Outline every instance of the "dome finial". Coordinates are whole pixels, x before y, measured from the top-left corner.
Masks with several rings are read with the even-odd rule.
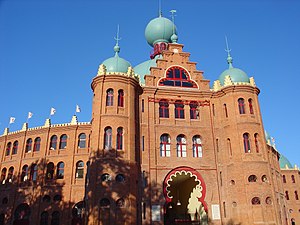
[[[161,0],[159,0],[159,17],[162,17],[162,11]]]
[[[119,41],[120,40],[122,39],[119,37],[119,25],[118,23],[117,30],[117,35],[114,39],[116,40],[116,45],[114,46],[114,50],[116,54],[116,55],[120,52]]]
[[[229,68],[233,68],[232,63],[233,60],[230,54],[231,50],[230,48],[229,50],[227,37],[225,34],[226,47],[225,51],[227,52],[227,61],[229,65]]]
[[[172,10],[170,11],[171,15],[173,24],[172,27],[172,33],[173,33],[171,37],[172,44],[173,43],[177,43],[178,39],[178,37],[175,32],[175,16],[176,10]]]

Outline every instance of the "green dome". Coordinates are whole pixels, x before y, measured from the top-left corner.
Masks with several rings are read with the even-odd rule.
[[[158,17],[150,21],[146,27],[145,32],[145,36],[147,41],[149,45],[153,46],[155,44],[159,42],[163,42],[170,43],[171,41],[171,37],[173,34],[173,26],[174,28],[174,32],[176,35],[176,28],[173,22],[170,20],[166,18],[162,17]]]
[[[106,71],[109,72],[120,72],[125,73],[128,71],[128,67],[130,67],[131,66],[129,62],[124,59],[120,57],[119,57],[118,53],[120,50],[120,48],[117,44],[114,48],[115,54],[115,56],[107,59],[101,63],[104,64],[106,67]]]
[[[281,154],[279,160],[281,170],[282,169],[287,169],[285,168],[292,169],[293,169],[293,166],[292,165],[286,157]]]
[[[162,56],[158,55],[153,59],[149,60],[148,60],[139,64],[138,65],[134,67],[134,72],[140,76],[140,82],[143,84],[145,84],[145,81],[144,76],[150,74],[150,68],[152,67],[156,67],[157,65],[156,60]]]
[[[225,76],[229,75],[233,83],[238,82],[243,82],[250,83],[250,82],[249,78],[245,72],[240,69],[231,67],[233,68],[231,68],[228,69],[223,72],[222,73],[219,77],[219,81],[221,82],[221,85],[224,85]]]

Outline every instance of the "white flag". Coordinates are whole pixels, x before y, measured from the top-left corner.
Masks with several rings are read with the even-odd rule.
[[[33,114],[32,112],[28,112],[28,119],[32,118]]]
[[[79,105],[76,105],[76,113],[82,112],[81,111],[81,109]]]
[[[10,124],[11,124],[15,122],[15,117],[10,117],[9,125]]]
[[[51,116],[55,114],[56,113],[56,109],[55,108],[51,108],[50,114]]]

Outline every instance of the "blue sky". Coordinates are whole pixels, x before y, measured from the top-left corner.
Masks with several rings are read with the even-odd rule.
[[[78,114],[79,121],[90,121],[92,92],[90,86],[92,78],[96,75],[99,64],[107,58],[113,56],[114,38],[118,24],[120,25],[121,47],[120,56],[126,59],[134,66],[148,59],[151,49],[144,37],[144,30],[148,22],[158,16],[158,0],[25,0],[0,0],[0,133],[8,126],[10,116],[16,117],[15,123],[10,126],[11,131],[20,130],[30,110],[34,114],[29,123],[29,127],[41,126],[49,115],[51,106],[56,108],[56,113],[52,118],[52,123],[68,123],[74,113],[76,104],[80,105],[82,112]],[[162,0],[163,16],[170,18],[170,10],[177,9],[175,20],[178,32],[179,42],[185,45],[184,50],[191,53],[191,61],[197,62],[197,68],[204,71],[204,77],[212,82],[227,68],[224,36],[227,35],[235,67],[243,69],[249,76],[253,76],[261,92],[259,96],[265,129],[275,138],[277,149],[289,158],[292,164],[300,165],[300,156],[298,147],[300,120],[299,122],[300,108],[296,98],[300,96],[300,31],[299,27],[300,17],[300,1],[294,0],[189,0]]]

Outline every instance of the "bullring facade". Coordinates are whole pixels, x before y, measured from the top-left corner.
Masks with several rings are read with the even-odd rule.
[[[173,22],[160,15],[148,23],[145,33],[147,41],[153,48],[150,59],[134,67],[127,61],[119,56],[120,48],[118,42],[114,48],[115,55],[102,62],[91,84],[93,93],[92,110],[92,118],[90,122],[80,123],[74,115],[70,123],[53,125],[50,119],[46,120],[44,126],[29,128],[26,122],[21,130],[10,133],[8,128],[0,138],[1,160],[1,193],[0,224],[34,224],[47,225],[70,224],[74,225],[85,224],[91,225],[108,224],[295,224],[299,221],[297,201],[290,204],[286,196],[287,189],[292,188],[296,197],[299,177],[298,169],[292,170],[296,179],[292,186],[284,186],[283,173],[279,164],[280,155],[265,134],[262,121],[258,97],[259,91],[253,78],[234,66],[229,50],[227,59],[228,67],[210,87],[210,82],[204,78],[203,71],[196,69],[196,63],[189,60],[190,54],[183,51],[183,44],[179,44],[176,28]]]

